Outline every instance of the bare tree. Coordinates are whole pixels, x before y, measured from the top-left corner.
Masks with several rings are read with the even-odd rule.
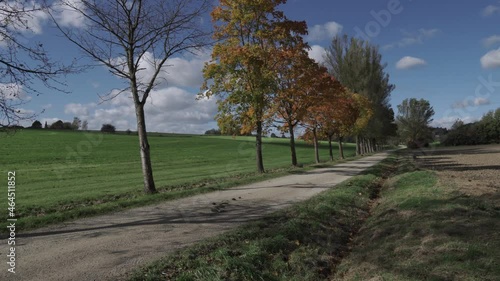
[[[82,123],[81,119],[77,117],[74,117],[73,122],[72,121],[71,126],[73,130],[77,130],[81,127]]]
[[[34,41],[33,38],[27,39],[27,36],[39,33],[41,21],[47,17],[45,13],[46,8],[37,1],[0,1],[0,128],[18,125],[21,121],[32,119],[37,114],[24,111],[20,108],[28,101],[28,96],[41,94],[40,83],[52,90],[64,91],[64,83],[57,79],[63,75],[77,70],[71,65],[64,65],[51,59],[44,48],[43,43]]]
[[[88,122],[87,120],[83,120],[81,126],[81,130],[83,131],[87,131],[88,129]]]
[[[85,0],[77,1],[62,0],[62,8],[70,9],[83,17],[85,26],[77,30],[62,27],[58,22],[56,17],[52,17],[58,27],[68,39],[82,50],[87,56],[108,68],[110,72],[126,81],[128,85],[119,93],[131,92],[136,114],[145,193],[156,193],[150,156],[150,147],[147,136],[144,107],[153,88],[159,84],[159,76],[165,69],[167,60],[176,54],[201,48],[206,46],[210,32],[206,30],[203,24],[203,18],[209,10],[211,1],[205,0]],[[149,68],[149,74],[144,71]],[[117,95],[107,97],[112,99]]]

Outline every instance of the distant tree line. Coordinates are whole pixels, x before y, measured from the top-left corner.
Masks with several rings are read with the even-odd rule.
[[[80,129],[84,131],[88,131],[88,122],[85,120],[81,121],[78,117],[74,117],[73,122],[63,122],[61,119],[49,125],[46,121],[44,126],[40,121],[36,120],[33,122],[31,126],[26,129],[40,129],[63,130],[78,130]],[[116,127],[111,124],[103,124],[100,131],[104,133],[116,133]],[[24,129],[24,126],[10,126],[13,128],[20,129]],[[133,133],[129,130],[125,133],[130,134]],[[218,130],[213,129],[215,135]],[[220,130],[219,133],[220,135]]]
[[[46,121],[44,125],[38,120],[35,120],[30,127],[26,128],[29,129],[42,129],[63,130],[79,130],[77,129],[87,130],[88,124],[89,123],[85,120],[81,121],[78,117],[74,117],[73,121],[71,122],[65,122],[61,120],[59,120],[49,125]],[[24,127],[19,127],[22,128]]]
[[[494,111],[491,111],[485,114],[480,121],[467,124],[460,120],[456,121],[444,139],[442,144],[447,146],[470,145],[475,145],[496,143],[500,143],[500,107]]]
[[[111,124],[103,124],[100,131],[104,133],[115,133],[116,131],[116,127]]]
[[[205,135],[221,135],[221,130],[217,129],[212,129],[205,131]]]

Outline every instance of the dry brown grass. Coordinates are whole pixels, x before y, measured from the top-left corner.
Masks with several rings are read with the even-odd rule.
[[[426,155],[418,156],[417,162],[421,167],[437,171],[441,182],[446,183],[453,182],[462,193],[472,196],[498,196],[500,188],[500,145],[486,145],[482,146],[466,146],[447,148],[429,149],[421,151]]]

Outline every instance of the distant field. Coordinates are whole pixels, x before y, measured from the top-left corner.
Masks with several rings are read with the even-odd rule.
[[[137,135],[116,135],[95,133],[50,131],[35,131],[23,130],[14,135],[0,137],[0,147],[2,178],[2,185],[6,185],[7,171],[16,171],[16,215],[22,219],[29,217],[47,217],[47,220],[63,220],[84,215],[133,204],[139,205],[146,200],[158,200],[162,198],[144,199],[142,193],[142,178]],[[255,152],[254,137],[236,137],[173,135],[154,134],[150,139],[154,175],[157,187],[161,191],[197,188],[216,183],[221,179],[246,177],[255,171]],[[290,152],[287,139],[276,139],[266,138],[264,142],[264,162],[266,169],[286,168],[290,166]],[[313,162],[313,146],[299,141],[297,145],[298,163],[309,164]],[[6,192],[1,192],[1,216],[6,217]],[[320,153],[324,162],[328,160],[327,144],[322,144]],[[354,156],[354,146],[346,145],[346,156]],[[115,202],[110,205],[106,202]],[[338,153],[335,146],[336,157]]]

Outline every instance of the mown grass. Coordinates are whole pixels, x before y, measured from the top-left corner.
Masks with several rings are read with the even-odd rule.
[[[324,280],[334,272],[336,265],[349,250],[350,241],[368,215],[370,203],[376,196],[381,179],[387,176],[395,162],[395,158],[391,158],[374,168],[308,200],[270,215],[260,220],[240,227],[235,230],[205,241],[166,257],[136,272],[130,280],[136,281],[143,280],[205,280],[209,281],[224,280],[298,280]]]
[[[290,168],[288,140],[267,138],[264,142],[264,164],[269,173],[262,175],[255,173],[255,153],[254,137],[216,137],[164,134],[155,134],[150,137],[152,160],[155,179],[159,194],[147,196],[142,193],[142,178],[137,137],[133,135],[120,135],[42,130],[24,130],[8,136],[1,136],[0,141],[1,169],[4,175],[0,181],[6,187],[7,171],[16,171],[16,205],[17,227],[24,230],[79,217],[88,216],[190,195],[282,175],[297,170]],[[302,164],[307,165],[313,163],[313,147],[300,141],[297,145],[298,160]],[[0,216],[5,218],[7,214],[7,193],[3,191],[0,195]],[[321,149],[322,161],[326,161],[328,157],[327,145],[322,144]],[[354,156],[354,150],[352,145],[346,145],[346,156]],[[5,232],[5,219],[0,224],[0,232]]]
[[[500,280],[500,201],[465,195],[458,192],[458,188],[450,183],[440,181],[434,172],[412,168],[411,161],[403,161],[403,174],[389,180],[381,195],[381,198],[355,241],[353,251],[340,265],[334,280],[479,280]]]

